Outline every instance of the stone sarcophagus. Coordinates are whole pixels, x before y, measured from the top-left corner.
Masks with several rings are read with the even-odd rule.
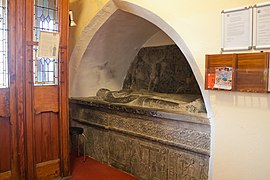
[[[83,127],[87,138],[86,153],[95,159],[122,170],[135,176],[141,179],[154,180],[201,180],[208,179],[208,171],[210,151],[210,127],[209,122],[204,113],[191,113],[187,111],[173,112],[175,111],[163,111],[153,108],[141,107],[134,105],[125,105],[122,103],[110,103],[104,100],[93,98],[70,98],[70,112],[71,126],[76,126]],[[188,107],[192,111],[196,110],[192,103],[184,102],[185,111]],[[157,101],[161,104],[165,102],[156,100],[151,103],[151,97],[142,99],[149,104],[157,103]]]
[[[100,89],[94,97],[70,98],[70,110],[71,126],[79,126],[84,128],[87,139],[87,154],[94,158],[124,171],[144,180],[204,180],[208,179],[208,171],[210,151],[210,128],[209,121],[206,117],[206,112],[200,89],[185,57],[176,45],[152,47],[142,48],[137,55],[131,65],[127,73],[124,81],[122,90],[118,91],[111,91],[107,89]]]

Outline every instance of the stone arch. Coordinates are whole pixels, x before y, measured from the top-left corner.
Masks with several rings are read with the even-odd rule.
[[[73,51],[71,55],[69,68],[70,66],[70,86],[71,96],[87,96],[83,91],[76,93],[80,88],[80,84],[76,84],[82,76],[88,77],[79,70],[80,66],[84,66],[85,58],[90,58],[90,60],[97,58],[100,58],[100,52],[94,52],[93,47],[101,44],[100,39],[97,39],[97,33],[100,36],[104,35],[102,31],[109,27],[108,25],[117,21],[119,16],[121,18],[123,14],[125,15],[129,14],[132,16],[136,16],[141,18],[133,20],[135,21],[137,20],[144,23],[141,27],[147,27],[151,29],[149,32],[145,33],[141,32],[141,41],[135,43],[127,42],[127,46],[126,49],[130,49],[134,50],[130,54],[134,57],[138,51],[137,47],[139,47],[145,42],[160,29],[168,35],[175,43],[184,54],[195,76],[201,90],[204,101],[206,106],[208,118],[209,118],[211,127],[211,140],[210,159],[209,176],[211,180],[212,174],[212,168],[214,144],[214,132],[213,128],[214,128],[210,99],[208,92],[204,90],[204,79],[202,74],[199,69],[197,64],[191,52],[179,34],[166,22],[156,14],[144,8],[132,3],[124,1],[118,0],[110,0],[104,7],[91,21],[85,28],[82,33],[80,38]],[[99,70],[105,69],[109,61],[103,61],[93,65]],[[121,38],[128,40],[128,36],[132,35],[132,32],[126,36]],[[118,56],[111,52],[112,60]],[[113,48],[115,41],[111,44],[110,44]],[[93,56],[89,57],[89,54],[96,54]],[[133,31],[139,30],[134,28]],[[105,49],[109,47],[103,47]],[[115,87],[112,85],[112,89]],[[106,42],[107,44],[110,42]],[[100,59],[104,59],[104,57]]]

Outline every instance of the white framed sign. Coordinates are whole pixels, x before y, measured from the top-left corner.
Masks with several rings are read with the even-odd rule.
[[[267,3],[254,5],[254,48],[257,49],[266,48],[270,48],[270,2]]]
[[[233,9],[227,10],[223,10],[221,14],[222,16],[222,45],[221,50],[223,51],[238,50],[247,50],[252,49],[252,14],[253,10],[252,7],[244,7],[242,8]]]
[[[58,58],[59,44],[60,40],[60,36],[58,32],[52,32],[40,31],[39,46],[38,53],[38,57],[43,57],[56,59]]]

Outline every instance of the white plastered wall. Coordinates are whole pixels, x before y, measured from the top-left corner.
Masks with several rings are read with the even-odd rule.
[[[211,120],[212,136],[210,175],[211,178],[217,180],[254,180],[260,180],[270,179],[270,158],[269,154],[270,150],[270,143],[269,139],[270,135],[270,98],[268,94],[259,94],[230,92],[208,91],[203,90],[204,82],[203,78],[204,70],[204,60],[205,54],[212,53],[219,53],[221,41],[221,21],[220,14],[221,10],[259,3],[266,1],[236,0],[223,0],[215,1],[211,0],[199,1],[193,0],[185,1],[171,0],[167,2],[160,0],[134,0],[120,1],[110,1],[103,10],[98,13],[98,16],[102,16],[102,22],[93,21],[87,26],[81,36],[81,40],[76,45],[71,57],[70,65],[71,85],[71,96],[86,96],[90,87],[84,77],[88,77],[88,81],[92,78],[86,72],[86,67],[83,61],[89,61],[85,53],[92,52],[88,44],[95,43],[90,41],[94,39],[95,33],[112,14],[119,9],[143,17],[163,30],[178,45],[185,55],[191,66],[202,91]],[[136,43],[132,41],[134,37],[130,36],[130,47],[139,47],[155,33],[155,28],[149,25],[150,31],[147,37]],[[121,85],[116,81],[112,80],[112,82],[105,82],[108,86],[116,89]],[[101,61],[97,68],[102,70],[112,64]],[[91,37],[85,30],[95,28]],[[130,58],[136,53],[138,49],[134,49],[130,52]],[[107,71],[103,75],[114,78],[113,71],[106,75]],[[87,95],[93,95],[94,89]],[[121,57],[120,54],[111,58]],[[115,42],[109,44],[113,47]],[[109,72],[113,69],[109,66]],[[121,77],[118,73],[116,76]],[[83,40],[85,44],[81,43]],[[107,44],[110,42],[103,42]]]

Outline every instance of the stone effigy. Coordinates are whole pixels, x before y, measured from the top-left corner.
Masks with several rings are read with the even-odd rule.
[[[96,99],[110,103],[114,103],[119,104],[130,106],[155,109],[173,112],[177,112],[200,113],[206,113],[205,107],[203,102],[200,96],[196,95],[184,94],[166,94],[162,93],[150,92],[142,90],[138,91],[127,90],[115,91],[111,91],[107,89],[101,88],[96,95]]]

